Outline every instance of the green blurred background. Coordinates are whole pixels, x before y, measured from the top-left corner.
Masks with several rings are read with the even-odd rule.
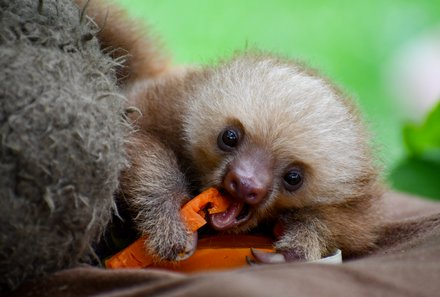
[[[375,144],[385,168],[385,177],[391,186],[399,190],[440,199],[440,112],[431,112],[431,120],[416,117],[414,125],[409,123],[410,116],[396,96],[391,93],[386,76],[389,66],[400,49],[413,39],[440,25],[440,0],[395,0],[388,1],[380,0],[358,1],[340,0],[328,1],[320,0],[304,1],[284,0],[258,1],[136,0],[117,0],[132,16],[149,24],[157,35],[161,37],[166,47],[172,54],[176,64],[208,64],[240,50],[257,48],[304,61],[341,85],[359,104],[375,137]],[[423,137],[413,136],[422,133]]]

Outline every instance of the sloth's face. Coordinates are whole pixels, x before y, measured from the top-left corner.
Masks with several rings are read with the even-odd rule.
[[[213,186],[218,188],[231,199],[231,208],[223,214],[211,216],[211,225],[218,230],[243,231],[256,225],[263,219],[277,216],[284,211],[320,203],[334,203],[359,194],[362,181],[367,180],[371,170],[369,150],[362,124],[353,108],[329,82],[293,63],[267,57],[253,57],[243,56],[218,67],[201,71],[188,79],[185,83],[189,87],[185,99],[187,111],[184,117],[185,149],[189,156],[202,189]]]

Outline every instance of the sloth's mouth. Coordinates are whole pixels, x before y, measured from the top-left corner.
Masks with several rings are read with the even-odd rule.
[[[216,230],[220,231],[230,229],[235,227],[249,220],[251,216],[250,206],[248,204],[241,202],[237,202],[232,199],[229,199],[232,201],[228,209],[224,212],[216,214],[209,215],[209,222],[212,227]]]

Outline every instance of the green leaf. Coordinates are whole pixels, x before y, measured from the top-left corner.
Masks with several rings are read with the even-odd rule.
[[[419,125],[413,124],[409,124],[405,126],[403,131],[404,141],[409,153],[407,157],[397,164],[391,172],[388,178],[394,188],[398,190],[436,199],[440,200],[440,101],[427,116],[424,122]]]
[[[433,161],[436,162],[440,162],[440,100],[435,108],[429,113],[425,120],[421,125],[411,124],[407,124],[404,128],[403,135],[405,144],[411,156]]]
[[[430,161],[412,157],[410,157],[400,162],[391,172],[389,179],[393,188],[397,190],[435,199],[440,200],[440,163]]]

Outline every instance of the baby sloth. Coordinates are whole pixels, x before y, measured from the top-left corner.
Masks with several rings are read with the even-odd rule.
[[[194,194],[208,187],[216,187],[228,196],[232,204],[225,213],[209,216],[210,225],[217,230],[235,233],[247,232],[261,223],[281,226],[282,231],[274,246],[286,261],[301,260],[316,260],[338,248],[347,256],[359,255],[374,247],[378,219],[377,210],[381,195],[381,188],[368,144],[368,136],[354,106],[329,82],[303,66],[294,62],[263,54],[245,54],[211,68],[190,69],[150,80],[138,81],[127,92],[130,104],[141,112],[129,115],[136,129],[127,143],[131,166],[122,173],[121,190],[128,206],[134,212],[134,220],[138,230],[147,237],[146,248],[163,260],[180,260],[191,254],[195,247],[194,237],[189,234],[179,215],[179,209]],[[272,257],[260,255],[260,262],[273,262]]]

